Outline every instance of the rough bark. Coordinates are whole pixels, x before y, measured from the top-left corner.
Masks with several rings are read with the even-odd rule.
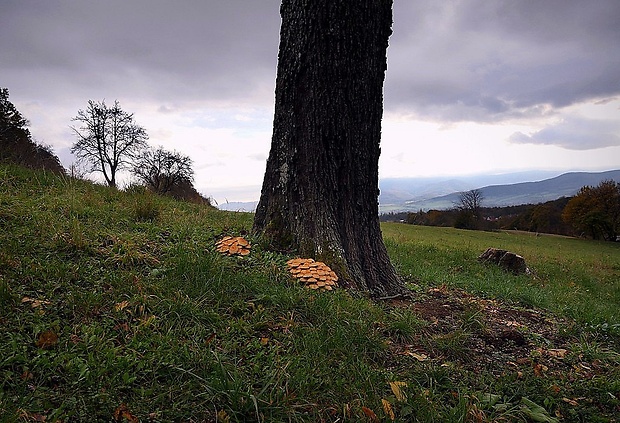
[[[369,292],[374,297],[398,295],[407,292],[389,260],[381,235],[378,216],[378,166],[383,106],[383,82],[387,65],[386,56],[392,21],[392,0],[284,0],[281,7],[282,22],[276,85],[276,100],[272,143],[259,204],[255,215],[254,230],[269,239],[274,247],[297,251],[302,257],[311,257],[325,262],[337,272],[346,286]]]

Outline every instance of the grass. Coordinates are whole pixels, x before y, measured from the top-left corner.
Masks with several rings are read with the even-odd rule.
[[[387,224],[383,228],[391,257],[418,296],[414,302],[374,303],[340,289],[333,293],[313,293],[295,284],[285,271],[287,256],[262,249],[260,240],[253,239],[252,255],[244,258],[222,257],[213,246],[222,235],[246,235],[253,217],[153,196],[141,190],[121,192],[81,181],[0,165],[0,421],[212,421],[231,422],[392,421],[446,422],[455,421],[551,421],[558,416],[567,421],[617,421],[620,393],[620,357],[618,353],[618,245],[516,234],[468,232]],[[489,245],[521,253],[536,273],[536,278],[514,277],[476,262],[476,257]],[[519,346],[496,334],[509,315],[528,344]],[[531,311],[533,306],[554,311]],[[518,320],[531,314],[537,319]]]
[[[544,308],[574,319],[585,325],[594,326],[620,334],[620,244],[616,243],[591,241],[547,235],[507,232],[483,232],[390,223],[382,226],[390,255],[401,271],[417,283],[426,286],[445,284],[452,287],[459,287],[481,295],[496,297],[519,302],[524,305]],[[476,262],[476,258],[489,247],[493,247],[512,251],[524,257],[535,276],[511,276],[492,266],[483,266]]]

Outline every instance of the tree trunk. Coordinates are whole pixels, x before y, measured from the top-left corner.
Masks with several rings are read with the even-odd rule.
[[[325,262],[335,270],[344,286],[368,292],[374,297],[398,295],[407,292],[391,264],[383,242],[378,219],[378,165],[383,103],[383,84],[386,67],[386,52],[392,24],[392,0],[283,0],[281,11],[282,22],[276,85],[276,100],[272,143],[259,204],[255,216],[254,231],[265,236],[275,248],[297,251],[302,257],[311,257]]]

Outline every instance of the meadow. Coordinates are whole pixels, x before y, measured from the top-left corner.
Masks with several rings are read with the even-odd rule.
[[[289,276],[285,262],[294,255],[271,251],[249,233],[253,216],[155,196],[137,186],[122,192],[83,181],[1,165],[0,174],[0,422],[33,421],[272,422],[357,421],[468,422],[534,421],[617,422],[620,409],[620,244],[520,233],[464,231],[386,223],[382,228],[390,256],[415,297],[375,303],[358,292],[315,292],[302,287]],[[523,255],[533,275],[514,276],[476,260],[488,246],[507,249]],[[223,235],[243,235],[253,243],[248,257],[226,257],[216,251],[215,244]]]

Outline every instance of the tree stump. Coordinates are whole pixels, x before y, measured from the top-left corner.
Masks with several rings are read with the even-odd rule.
[[[490,262],[498,265],[505,270],[517,275],[528,273],[530,273],[523,257],[512,252],[505,250],[493,248],[489,248],[477,258],[478,260],[484,263]]]

